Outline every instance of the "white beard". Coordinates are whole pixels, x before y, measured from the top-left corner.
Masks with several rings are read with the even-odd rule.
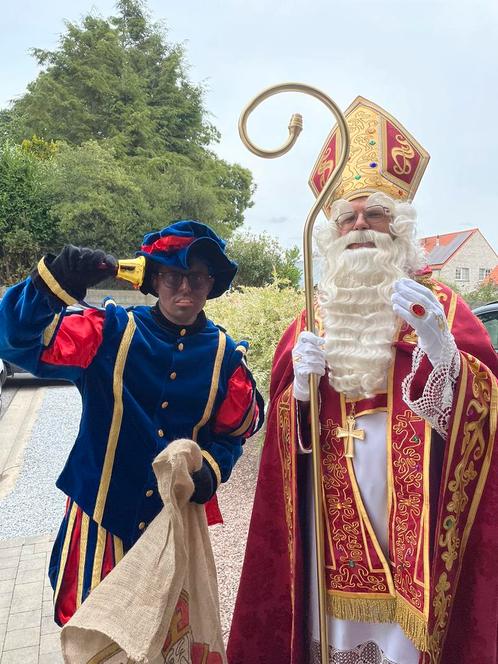
[[[325,350],[329,371],[329,382],[335,390],[349,397],[370,396],[386,388],[389,369],[393,355],[392,345],[398,321],[392,309],[391,298],[394,282],[399,278],[408,276],[406,265],[407,245],[400,237],[394,239],[389,234],[366,230],[362,231],[352,231],[346,235],[329,241],[325,257],[325,268],[319,287],[319,300],[325,335]],[[374,242],[376,246],[371,248],[346,249],[347,245],[355,242]]]

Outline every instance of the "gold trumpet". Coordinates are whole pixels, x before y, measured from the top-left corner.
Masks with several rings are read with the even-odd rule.
[[[143,255],[135,258],[118,260],[117,272],[115,276],[119,279],[127,281],[133,284],[134,288],[137,289],[142,285],[145,275],[146,259]]]

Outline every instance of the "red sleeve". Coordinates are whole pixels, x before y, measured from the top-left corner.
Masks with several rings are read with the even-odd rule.
[[[90,309],[84,311],[83,315],[73,314],[64,317],[53,342],[41,355],[41,360],[47,364],[77,366],[83,368],[87,368],[94,358],[101,343],[103,335],[104,313],[98,310]]]
[[[245,367],[241,364],[232,375],[229,381],[227,394],[216,414],[213,427],[214,433],[226,434],[237,436],[249,437],[253,432],[255,426],[259,419],[259,412],[254,385]]]

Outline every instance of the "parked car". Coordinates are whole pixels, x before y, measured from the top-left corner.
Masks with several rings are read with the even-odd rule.
[[[473,313],[480,319],[487,329],[491,339],[494,348],[498,353],[498,301],[495,301],[473,309]]]
[[[17,375],[23,374],[30,377],[34,377],[34,376],[21,367],[9,361],[0,359],[5,372],[5,376],[4,380],[9,377],[11,378]],[[77,315],[81,315],[83,312],[85,307],[78,305],[71,305],[66,308],[66,314]]]

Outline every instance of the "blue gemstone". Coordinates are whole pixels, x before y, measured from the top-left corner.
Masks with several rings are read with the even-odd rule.
[[[372,162],[368,165],[372,168],[373,168],[377,167],[377,163],[376,162]]]

